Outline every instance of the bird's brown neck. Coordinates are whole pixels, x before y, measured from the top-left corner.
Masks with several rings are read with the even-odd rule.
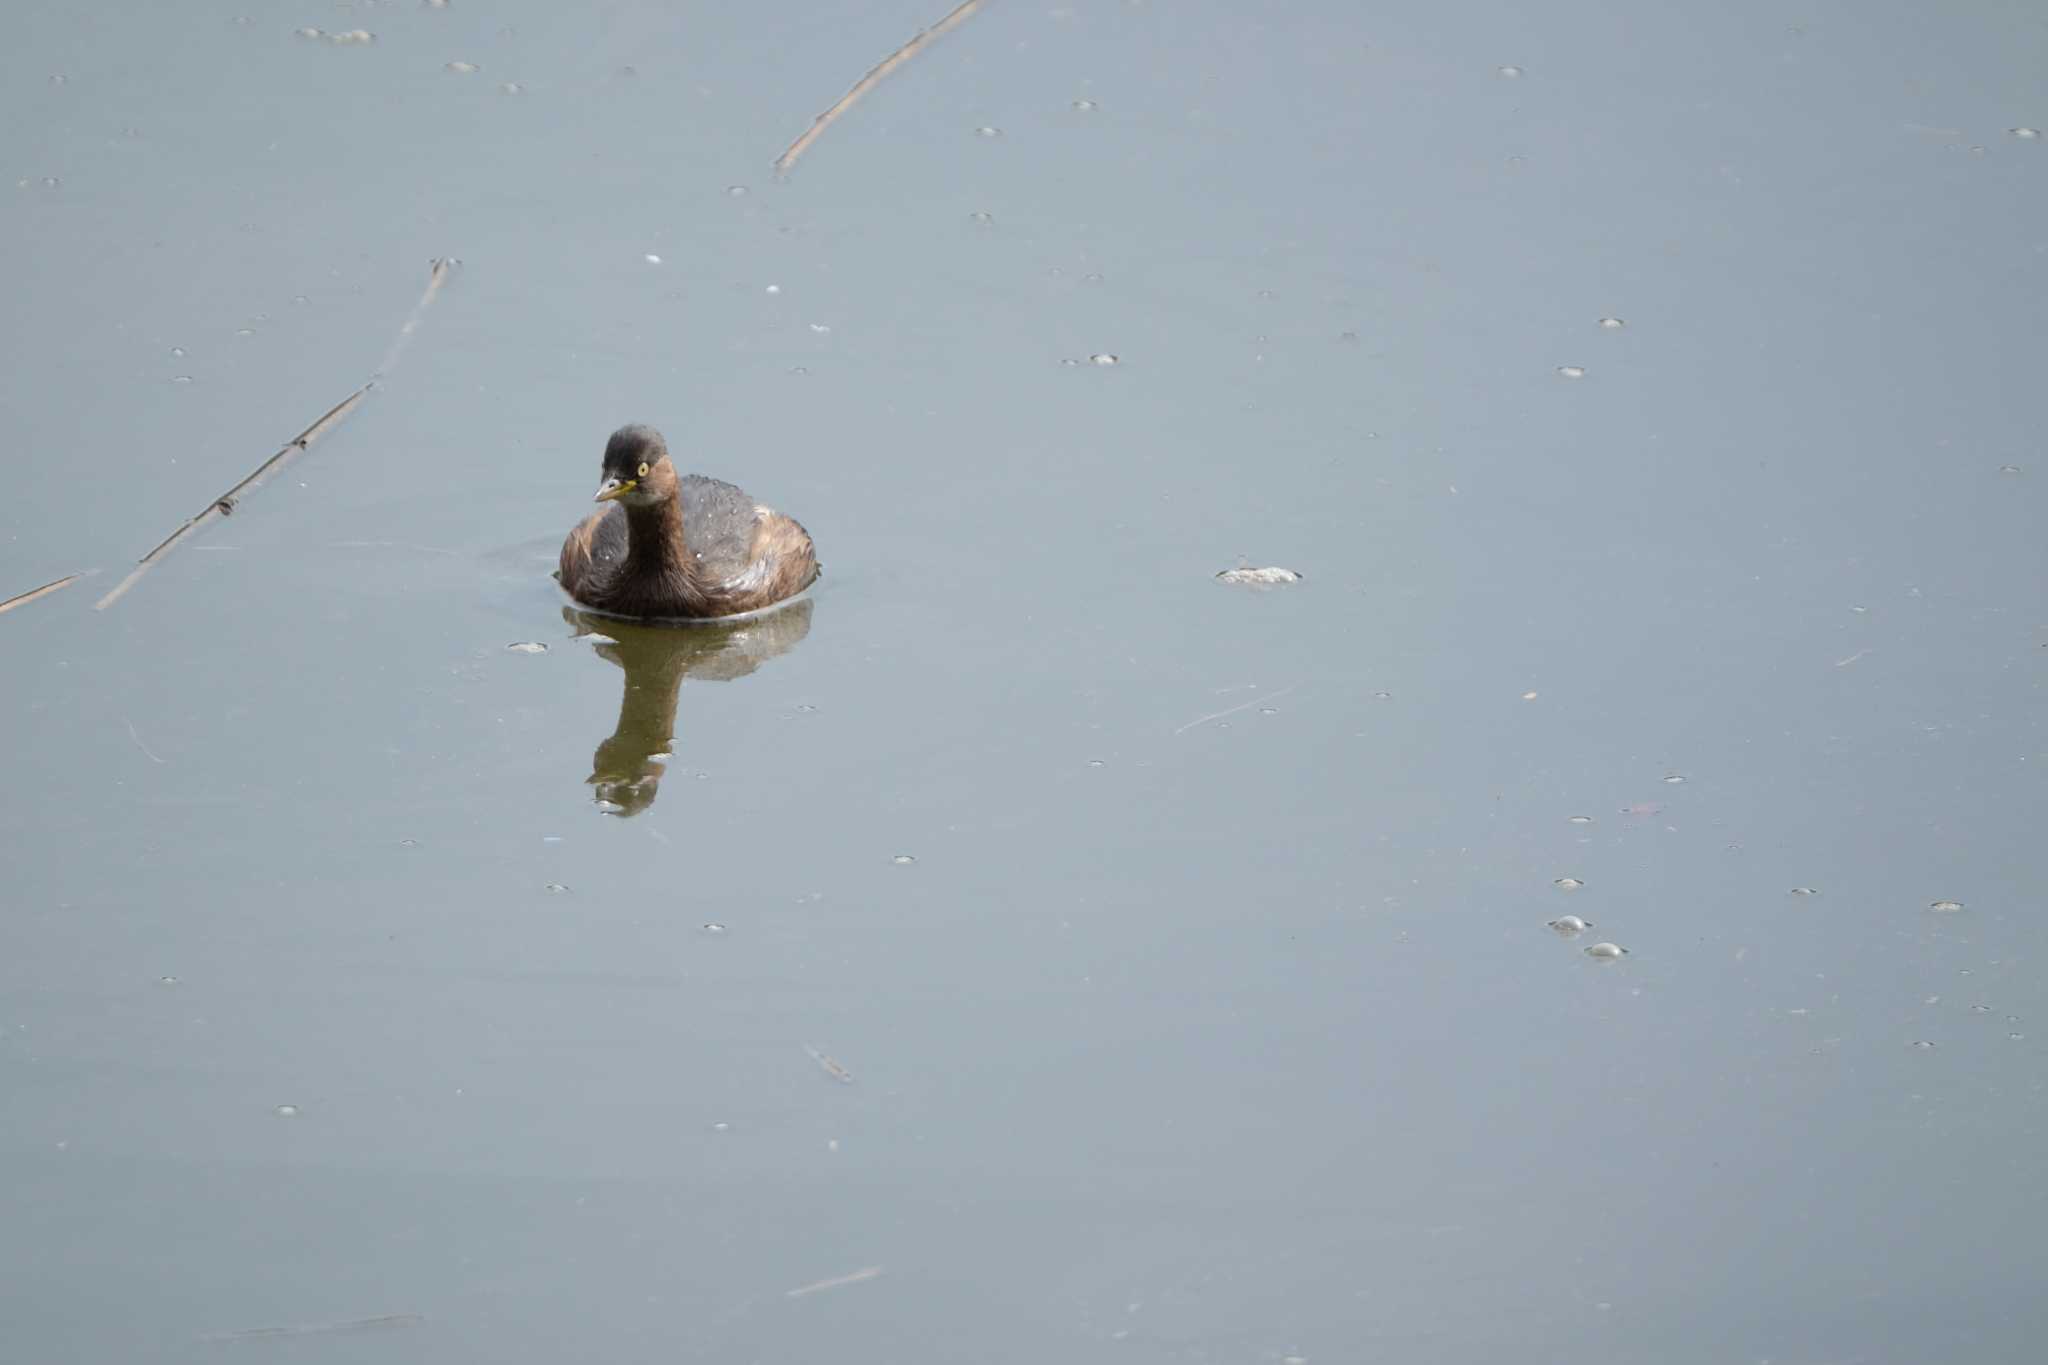
[[[680,567],[690,563],[691,557],[687,548],[679,499],[672,492],[649,504],[627,503],[626,510],[629,532],[628,567],[646,570]]]
[[[627,503],[628,551],[620,582],[636,595],[654,593],[675,598],[678,604],[688,608],[704,599],[698,564],[686,543],[680,499],[672,488],[651,504]]]

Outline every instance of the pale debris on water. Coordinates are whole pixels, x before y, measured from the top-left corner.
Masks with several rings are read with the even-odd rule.
[[[785,1297],[792,1298],[801,1297],[814,1293],[865,1282],[883,1275],[883,1267],[876,1265],[863,1268],[847,1274],[815,1282],[785,1291]]]
[[[1219,572],[1215,576],[1218,581],[1230,584],[1263,587],[1295,583],[1302,580],[1303,575],[1295,571],[1277,566],[1257,567],[1242,566]]]
[[[804,1050],[828,1076],[842,1084],[850,1085],[855,1083],[855,1077],[835,1059],[813,1046],[806,1044]]]

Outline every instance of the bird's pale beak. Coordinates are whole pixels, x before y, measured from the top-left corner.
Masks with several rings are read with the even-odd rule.
[[[593,500],[599,502],[615,500],[634,490],[637,486],[637,480],[624,480],[614,477],[606,480],[601,486]]]

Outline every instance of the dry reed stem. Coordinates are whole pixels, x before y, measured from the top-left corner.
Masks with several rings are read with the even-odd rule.
[[[781,174],[786,173],[815,140],[854,103],[923,47],[965,20],[982,4],[984,0],[965,0],[940,20],[920,32],[872,68],[835,103],[816,117],[810,127],[794,141],[773,163],[774,172]]]
[[[182,524],[139,561],[127,576],[95,604],[95,610],[103,610],[112,605],[181,541],[215,518],[230,515],[243,495],[336,424],[366,397],[371,386],[366,384],[347,397],[267,459],[254,471]]]
[[[407,317],[375,377],[334,406],[269,457],[253,471],[182,524],[142,558],[122,581],[95,603],[94,610],[104,610],[116,602],[179,543],[212,520],[232,514],[241,498],[293,457],[302,452],[355,409],[392,368],[445,279],[453,263],[448,257],[432,261],[429,280],[421,297]],[[26,596],[31,597],[59,586],[53,585]]]
[[[75,582],[84,575],[75,573],[17,595],[0,602],[0,615],[61,590]]]

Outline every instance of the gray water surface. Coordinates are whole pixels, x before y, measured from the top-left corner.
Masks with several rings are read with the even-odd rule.
[[[1149,1361],[2033,1362],[2042,1343],[2045,669],[2040,299],[2048,296],[2048,137],[2048,20],[2030,5],[1598,6],[991,2],[868,94],[777,180],[775,154],[942,3],[19,6],[0,51],[0,222],[12,322],[0,335],[0,598],[83,569],[96,577],[1,617],[0,1266],[9,1361]],[[827,571],[810,601],[732,635],[593,623],[567,611],[547,572],[592,488],[607,431],[655,422],[686,467],[736,481],[810,527]],[[142,553],[381,368],[368,402],[102,613],[92,605]],[[1242,562],[1304,575],[1262,592],[1212,577]],[[435,257],[462,263],[397,346]]]

